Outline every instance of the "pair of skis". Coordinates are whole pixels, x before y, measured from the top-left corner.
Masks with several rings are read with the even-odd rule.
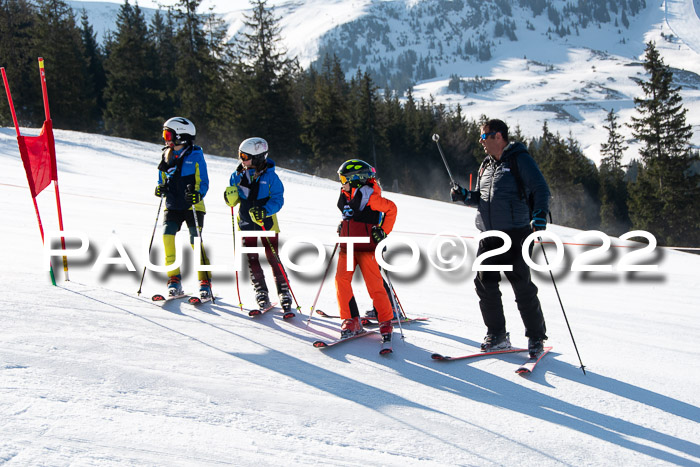
[[[361,324],[364,326],[375,326],[380,325],[376,318],[361,317]],[[429,319],[425,317],[420,317],[418,318],[404,318],[401,320],[401,324],[406,324],[417,321],[426,321]],[[336,319],[340,319],[340,316],[336,315],[331,315],[327,314],[321,310],[315,310],[315,313],[322,317],[327,318]],[[398,319],[393,319],[391,324],[398,324]]]
[[[436,353],[431,355],[432,360],[445,361],[453,361],[510,353],[528,352],[528,349],[520,348],[512,348],[488,352],[482,352],[454,357],[446,356]],[[533,358],[528,356],[528,359],[517,368],[515,372],[522,375],[527,375],[533,372],[536,366],[540,361],[553,347],[544,347],[542,351]],[[361,333],[350,337],[329,342],[318,340],[313,343],[314,348],[326,349],[338,345],[342,343],[373,334],[380,334],[375,330],[365,330]],[[380,351],[380,355],[385,355],[393,352],[391,345],[391,341],[386,342],[382,342],[382,347]]]
[[[494,351],[482,352],[455,357],[445,356],[441,354],[435,353],[431,355],[432,360],[445,361],[451,361],[475,358],[484,356],[495,355],[510,353],[528,352],[528,349],[520,348],[509,348],[511,349],[496,350]],[[539,362],[553,347],[544,347],[543,350],[533,357],[528,356],[528,359],[517,368],[515,372],[522,375],[527,375],[533,372],[536,366]]]
[[[195,306],[199,306],[212,300],[211,296],[207,297],[188,296],[187,294],[184,294],[166,297],[160,294],[157,294],[152,297],[152,301],[162,303],[183,298],[188,298],[188,303]],[[270,303],[268,307],[255,309],[245,309],[250,317],[254,317],[259,316],[273,309],[278,303]],[[283,313],[283,319],[290,319],[296,316],[296,314],[290,310]]]
[[[152,301],[156,302],[160,302],[164,303],[170,301],[183,298],[187,298],[188,303],[196,306],[208,302],[212,300],[211,296],[207,297],[189,296],[183,293],[183,294],[171,296],[164,296],[160,294],[156,294],[152,296]]]
[[[248,315],[251,317],[261,316],[262,315],[276,307],[277,303],[270,303],[268,307],[257,309],[252,309],[248,310]],[[297,315],[290,310],[283,313],[283,319],[287,320],[295,317]]]
[[[318,340],[313,342],[313,346],[320,349],[326,349],[348,341],[374,334],[378,334],[381,335],[378,330],[365,329],[360,333],[352,336],[331,341]],[[387,338],[382,336],[382,344],[379,353],[381,355],[385,355],[393,353],[393,347],[391,341],[391,337]],[[379,322],[371,318],[363,317],[361,320],[363,326],[371,327],[379,325]],[[429,320],[427,318],[407,318],[401,320],[401,324],[407,324],[412,322]],[[340,316],[327,314],[321,310],[314,310],[318,315],[327,318],[332,318],[339,319]],[[398,324],[398,319],[392,320],[392,324]]]
[[[321,349],[326,349],[340,344],[346,342],[371,335],[381,335],[378,330],[368,330],[366,329],[361,332],[352,336],[331,341],[317,340],[313,342],[313,347]],[[393,353],[393,347],[391,341],[391,336],[387,339],[382,336],[382,343],[379,353],[381,355],[387,355]]]

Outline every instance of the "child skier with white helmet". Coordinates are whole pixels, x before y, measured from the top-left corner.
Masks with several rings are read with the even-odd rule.
[[[355,263],[347,265],[347,244],[341,244],[335,280],[340,315],[343,320],[341,327],[341,338],[351,337],[363,331],[351,284],[355,269],[359,266],[369,294],[376,310],[382,336],[385,344],[391,342],[393,310],[389,296],[385,289],[379,266],[374,256],[376,247],[392,230],[397,216],[396,204],[382,196],[379,184],[376,180],[376,171],[369,163],[355,159],[344,162],[337,171],[342,185],[338,203],[338,207],[342,214],[342,221],[337,231],[341,237],[369,237],[369,243],[354,244],[353,258]]]
[[[207,167],[203,154],[202,148],[193,144],[196,134],[195,126],[189,119],[181,117],[174,117],[164,122],[162,135],[165,143],[162,153],[162,158],[158,167],[159,173],[158,184],[155,190],[156,197],[165,197],[165,205],[163,241],[165,252],[165,265],[174,264],[176,258],[175,235],[180,229],[183,222],[187,224],[190,236],[190,243],[194,246],[194,238],[201,235],[206,210],[203,200],[207,193],[209,185]],[[183,296],[180,268],[168,272],[169,279],[167,284],[169,297]],[[211,285],[209,272],[197,272],[200,283],[199,295],[201,299],[211,299]],[[202,264],[210,264],[202,247]],[[196,222],[191,206],[194,206],[197,216]]]
[[[287,276],[277,256],[279,227],[276,215],[284,205],[284,186],[275,171],[275,164],[268,156],[268,144],[263,138],[253,137],[245,140],[239,145],[239,157],[240,163],[230,178],[230,185],[224,193],[226,204],[232,207],[240,203],[237,221],[239,230],[244,231],[262,230],[275,232],[274,236],[261,238],[267,260],[272,268],[281,307],[284,311],[284,318],[290,318],[296,315],[291,311],[292,301]],[[270,307],[269,293],[262,268],[257,254],[247,254],[251,279],[255,291],[257,304],[262,310]],[[245,237],[243,241],[246,247],[256,247],[258,239],[254,237]]]

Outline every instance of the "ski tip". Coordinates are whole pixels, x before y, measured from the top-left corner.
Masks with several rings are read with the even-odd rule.
[[[323,311],[319,309],[315,310],[315,313],[322,317],[328,317],[328,315]]]
[[[381,355],[387,355],[393,353],[393,349],[389,348],[384,348],[386,349],[381,349],[379,353]]]
[[[294,318],[296,315],[295,313],[290,311],[291,312],[285,312],[283,315],[283,319],[287,320],[290,319]]]
[[[193,305],[197,305],[202,304],[202,300],[200,298],[196,297],[191,297],[188,299],[188,303]]]
[[[517,374],[526,375],[531,374],[531,370],[530,370],[526,368],[519,368],[515,371]]]
[[[248,313],[248,315],[252,317],[261,315],[262,313],[262,311],[258,309],[254,309],[256,310],[250,310]]]
[[[433,353],[430,357],[434,360],[440,360],[440,361],[444,360],[448,360],[451,358],[437,353]]]
[[[312,343],[315,348],[325,348],[328,346],[325,342],[321,341],[316,341]]]
[[[160,294],[157,294],[152,296],[152,301],[165,301],[165,297],[164,296]]]

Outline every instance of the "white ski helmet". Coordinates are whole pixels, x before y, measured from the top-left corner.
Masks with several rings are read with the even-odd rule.
[[[252,165],[257,167],[262,165],[266,161],[268,154],[268,144],[265,139],[258,137],[253,137],[245,140],[239,145],[239,158],[242,160],[252,159]]]
[[[166,121],[163,126],[163,139],[168,143],[173,143],[176,145],[190,144],[194,141],[196,134],[196,129],[193,123],[185,117],[173,117]]]

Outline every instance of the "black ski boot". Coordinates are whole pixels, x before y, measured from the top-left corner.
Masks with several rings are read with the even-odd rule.
[[[267,288],[264,282],[259,282],[253,281],[253,285],[255,290],[256,297],[256,301],[261,312],[271,306],[271,302],[270,302]]]
[[[486,352],[510,349],[511,345],[509,338],[509,332],[494,334],[490,333],[486,335],[482,344],[481,345],[481,351]]]
[[[288,319],[295,316],[294,312],[291,311],[292,305],[292,297],[288,286],[285,281],[285,283],[277,284],[278,296],[280,305],[282,308],[284,313],[283,316],[284,319]]]
[[[530,358],[536,358],[543,352],[544,348],[544,340],[546,339],[540,338],[536,338],[530,337],[528,340],[528,350]]]
[[[261,311],[270,307],[271,303],[268,296],[268,292],[265,290],[261,290],[257,292],[256,293],[256,300],[257,304]]]

